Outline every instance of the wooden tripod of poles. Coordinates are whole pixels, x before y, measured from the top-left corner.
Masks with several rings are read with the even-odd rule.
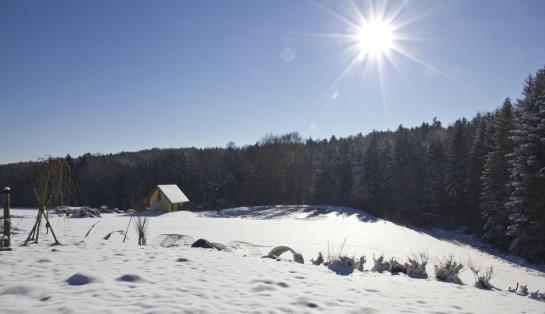
[[[34,191],[35,195],[40,205],[36,219],[36,221],[24,244],[26,246],[29,241],[33,240],[34,243],[38,243],[39,237],[40,228],[42,221],[42,216],[45,220],[46,224],[46,231],[50,230],[55,242],[54,245],[61,245],[57,238],[52,228],[45,211],[45,206],[50,202],[50,197],[45,201],[40,198],[35,189]]]

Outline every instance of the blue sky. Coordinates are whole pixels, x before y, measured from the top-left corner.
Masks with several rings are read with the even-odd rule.
[[[356,64],[337,85],[331,86],[354,57],[340,52],[347,48],[346,41],[321,35],[328,33],[345,34],[349,29],[331,10],[353,20],[356,12],[349,2],[327,1],[238,0],[220,1],[19,1],[1,0],[0,6],[0,131],[4,135],[1,146],[0,163],[33,160],[46,154],[56,156],[131,151],[154,147],[223,146],[232,140],[238,145],[251,144],[267,133],[300,132],[304,137],[325,138],[396,128],[400,124],[413,127],[436,116],[446,125],[460,117],[471,117],[479,111],[493,110],[507,97],[518,98],[525,77],[545,65],[545,1],[409,1],[400,14],[399,20],[418,19],[398,31],[410,38],[402,47],[430,66],[424,66],[399,54],[392,54],[397,70],[390,63],[384,62],[382,80],[373,62]],[[354,2],[366,15],[369,2]],[[390,1],[387,12],[400,6],[400,2]],[[364,64],[370,64],[364,75]]]

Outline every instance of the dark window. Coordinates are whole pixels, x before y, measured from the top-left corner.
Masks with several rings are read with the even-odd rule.
[[[158,192],[157,197],[158,201],[161,201],[161,192]]]

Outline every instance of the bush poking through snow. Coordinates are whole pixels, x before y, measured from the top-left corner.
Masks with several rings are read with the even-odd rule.
[[[437,265],[435,265],[435,278],[440,281],[458,284],[464,284],[458,276],[458,275],[463,268],[463,264],[454,260],[454,258],[452,255],[439,261]]]
[[[521,285],[517,293],[518,294],[522,296],[527,296],[529,293],[527,286],[528,285]]]
[[[474,276],[476,281],[474,286],[480,289],[489,290],[495,289],[495,288],[490,282],[494,274],[492,266],[488,268],[483,271],[480,267],[474,265],[470,259],[468,262],[468,266],[472,272]]]
[[[364,266],[366,262],[366,257],[362,255],[356,263],[356,269],[363,273],[364,270]]]
[[[371,271],[381,273],[385,271],[395,274],[403,273],[413,278],[428,278],[426,268],[429,258],[426,253],[419,253],[418,255],[414,255],[408,258],[409,263],[403,263],[399,262],[396,258],[391,258],[387,261],[382,253],[378,258],[373,257],[374,265],[371,269]]]
[[[527,296],[532,299],[538,301],[545,302],[545,293],[540,293],[539,290],[533,291],[535,292],[530,292],[526,285],[520,285],[520,287],[518,282],[515,288],[508,287],[508,291],[512,293],[514,293],[520,296]]]
[[[328,253],[327,258],[324,264],[329,269],[339,275],[345,275],[343,276],[349,275],[353,272],[356,267],[356,262],[354,257],[350,257],[344,254],[343,255],[343,250],[346,243],[346,238],[340,245],[337,251],[331,248],[328,242]]]
[[[540,293],[539,290],[534,291],[536,292],[530,292],[529,297],[529,298],[543,302],[545,302],[545,293]]]
[[[520,287],[518,282],[515,288],[513,288],[509,287],[508,290],[509,292],[514,293],[521,296],[528,296],[529,292],[527,286],[528,285],[520,285]]]
[[[407,271],[407,266],[408,265],[399,263],[395,258],[391,258],[389,262],[389,267],[388,271],[393,274],[406,273]]]
[[[146,245],[148,232],[149,221],[148,217],[142,216],[138,215],[140,216],[136,216],[135,230],[138,235],[138,244],[141,245]]]
[[[414,278],[425,279],[429,277],[426,271],[426,267],[428,263],[429,259],[429,255],[425,252],[421,252],[408,258],[408,263],[405,264],[406,268],[406,273],[409,277]]]
[[[354,258],[346,256],[335,256],[328,258],[327,262],[324,263],[329,269],[339,275],[343,275],[344,276],[349,275],[353,272],[356,267],[356,263]]]
[[[381,273],[385,271],[389,271],[390,269],[390,264],[389,262],[385,260],[384,255],[381,255],[377,258],[376,259],[373,255],[374,265],[371,270],[372,271]]]
[[[324,263],[324,258],[321,251],[320,253],[319,251],[317,258],[315,259],[311,259],[311,263],[315,265],[320,265]]]

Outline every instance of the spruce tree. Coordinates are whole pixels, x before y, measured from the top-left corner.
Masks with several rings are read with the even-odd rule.
[[[443,216],[446,205],[446,189],[445,185],[446,165],[446,155],[445,150],[441,136],[443,134],[435,131],[430,135],[429,146],[426,157],[426,181],[424,191],[424,196],[421,209],[423,217],[423,223],[427,225],[431,225],[435,222],[446,223],[439,218]]]
[[[466,194],[466,210],[464,214],[464,224],[471,228],[473,233],[480,233],[482,226],[479,204],[482,185],[481,184],[481,178],[488,150],[487,144],[488,130],[488,121],[490,117],[489,115],[483,116],[479,114],[473,121],[476,125],[470,151],[467,177],[465,183],[464,190]]]
[[[449,210],[446,218],[450,227],[459,227],[463,226],[464,219],[464,215],[466,208],[466,196],[464,188],[467,172],[467,148],[466,137],[467,121],[464,119],[457,120],[452,128],[452,133],[447,152],[447,162],[446,185],[448,208]]]
[[[383,197],[381,187],[382,177],[381,164],[381,154],[379,150],[379,146],[377,133],[373,132],[370,136],[370,140],[364,156],[365,180],[365,190],[367,193],[367,205],[375,212],[380,211],[380,202]]]
[[[513,237],[510,249],[514,252],[523,256],[534,262],[545,262],[545,180],[545,67],[537,72],[534,77],[530,76],[526,82],[523,92],[523,98],[518,104],[516,110],[515,127],[512,138],[515,146],[513,153],[508,156],[511,167],[511,195],[507,204],[510,214],[509,218],[510,223],[507,229],[507,235]]]
[[[352,156],[351,167],[353,182],[350,193],[350,204],[353,204],[353,206],[365,208],[365,204],[364,203],[367,199],[367,193],[365,183],[366,183],[364,163],[364,154],[363,145],[360,144],[355,147]]]
[[[506,229],[509,223],[509,216],[505,204],[509,196],[509,192],[508,188],[509,178],[507,155],[512,153],[513,149],[513,144],[510,137],[510,133],[513,128],[513,107],[509,98],[504,101],[501,108],[496,114],[492,123],[491,132],[493,132],[491,137],[490,152],[487,154],[483,174],[481,178],[482,184],[482,191],[480,197],[480,205],[479,205],[484,222],[482,239],[503,249],[506,249],[508,245],[508,237],[506,237]]]

